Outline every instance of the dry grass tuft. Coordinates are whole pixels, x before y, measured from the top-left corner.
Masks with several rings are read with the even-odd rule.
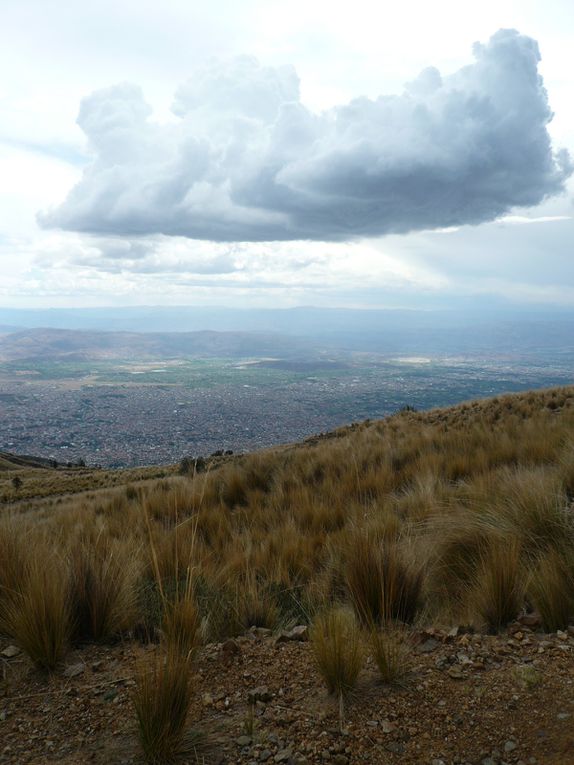
[[[533,604],[540,614],[544,629],[548,632],[554,632],[560,629],[565,629],[574,617],[574,550],[568,555],[552,549],[540,559],[536,568],[532,574],[528,590]]]
[[[182,760],[188,761],[195,753],[197,743],[187,727],[187,720],[192,700],[192,685],[189,661],[177,651],[168,651],[166,656],[162,651],[140,665],[137,671],[133,699],[138,725],[138,734],[146,762],[152,765],[164,765]]]
[[[67,570],[62,560],[40,545],[36,544],[23,573],[17,593],[10,599],[6,611],[6,631],[22,649],[26,652],[37,668],[47,671],[55,670],[64,657],[71,637],[71,613],[68,592]]]
[[[19,592],[29,558],[30,546],[28,540],[28,532],[23,523],[9,516],[0,522],[0,633],[6,633],[8,629],[7,619],[10,607]]]
[[[248,576],[246,582],[239,585],[236,590],[236,603],[237,621],[241,631],[247,630],[251,627],[260,627],[274,629],[278,626],[280,618],[279,608],[273,595],[258,580],[255,576]]]
[[[467,617],[470,606],[469,595],[475,585],[485,548],[487,548],[494,533],[477,513],[459,509],[455,512],[432,518],[428,523],[428,535],[433,542],[428,549],[428,554],[431,560],[430,592],[434,607],[439,614],[446,612],[449,618]]]
[[[491,541],[490,547],[483,552],[473,589],[469,597],[477,612],[491,633],[497,633],[517,617],[524,603],[525,589],[520,545],[515,539]]]
[[[408,667],[408,659],[410,651],[407,636],[403,629],[390,627],[385,629],[371,629],[369,637],[369,641],[372,655],[379,672],[381,680],[387,684],[396,684],[406,675]]]
[[[352,611],[342,607],[335,607],[321,613],[315,618],[310,631],[310,641],[316,664],[330,694],[335,694],[341,699],[346,697],[355,687],[364,661],[364,650],[361,633]]]
[[[162,637],[168,652],[174,652],[189,660],[194,658],[201,643],[201,618],[194,598],[187,593],[171,602],[166,603],[162,621]]]
[[[137,591],[136,587],[137,571],[133,556],[126,557],[126,548],[113,543],[101,534],[95,542],[82,541],[72,548],[69,558],[70,576],[70,600],[73,629],[73,638],[76,642],[105,640],[133,626],[137,617]]]
[[[423,576],[421,570],[417,570],[407,562],[398,544],[394,541],[380,540],[366,533],[361,533],[356,535],[349,549],[346,560],[345,571],[346,584],[351,601],[361,622],[368,626],[380,625],[392,621],[412,624],[421,606]]]

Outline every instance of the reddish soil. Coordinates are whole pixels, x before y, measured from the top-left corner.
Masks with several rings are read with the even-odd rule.
[[[314,763],[393,765],[515,764],[574,765],[574,634],[541,635],[516,626],[505,636],[463,635],[454,637],[442,632],[418,633],[405,682],[399,687],[387,687],[378,682],[374,666],[368,661],[355,696],[346,703],[342,731],[337,703],[325,693],[307,642],[277,643],[262,631],[239,638],[230,652],[217,645],[205,646],[197,659],[196,696],[189,723],[205,733],[211,748],[200,762],[233,764],[268,763]],[[0,764],[22,765],[52,763],[109,765],[140,762],[131,697],[135,661],[158,647],[127,643],[109,647],[88,647],[70,652],[65,669],[48,678],[35,671],[22,653],[10,658],[1,655],[9,643],[0,641]],[[247,700],[248,691],[266,685],[270,700],[256,703],[254,718]]]

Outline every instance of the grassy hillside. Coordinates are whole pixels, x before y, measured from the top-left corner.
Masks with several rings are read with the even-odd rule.
[[[126,484],[72,496],[20,502],[6,509],[0,525],[0,629],[25,650],[38,667],[56,668],[70,646],[105,640],[119,634],[132,639],[161,640],[168,661],[138,686],[148,708],[165,682],[173,690],[174,679],[187,673],[198,642],[222,641],[255,626],[275,630],[309,622],[316,663],[329,689],[343,700],[362,666],[363,644],[368,644],[384,678],[399,672],[410,630],[464,624],[486,633],[498,633],[522,614],[547,633],[566,630],[574,613],[574,387],[500,397],[422,413],[404,411],[381,421],[360,423],[295,444],[238,457],[198,471],[191,462],[188,473],[135,483],[130,471],[116,473]],[[28,468],[32,481],[60,482],[61,489],[84,480],[84,471],[64,473]],[[342,651],[333,664],[334,638]]]
[[[81,494],[88,491],[98,491],[118,486],[161,478],[176,473],[176,466],[157,466],[119,470],[110,470],[62,464],[54,464],[53,460],[32,457],[24,457],[0,451],[0,514],[3,507],[17,508],[27,511],[37,506],[38,501],[51,497],[60,503],[67,497]]]
[[[450,609],[473,610],[472,586],[484,559],[498,544],[518,546],[520,562],[531,574],[549,553],[564,552],[570,540],[574,491],[574,389],[566,388],[501,397],[423,413],[405,411],[381,421],[360,423],[297,444],[237,457],[203,472],[177,476],[174,466],[160,471],[169,477],[153,482],[155,468],[123,471],[97,471],[78,468],[56,470],[13,464],[14,459],[4,455],[0,475],[3,490],[16,473],[23,482],[10,496],[24,501],[27,495],[57,495],[92,490],[92,494],[68,497],[64,505],[19,501],[17,519],[26,535],[56,537],[62,550],[98,533],[100,547],[119,556],[135,547],[138,551],[139,579],[144,583],[153,577],[152,556],[163,578],[173,577],[176,560],[193,563],[195,577],[202,587],[222,592],[242,581],[251,599],[280,609],[300,607],[325,598],[344,597],[346,580],[357,552],[368,557],[387,547],[410,568],[411,558],[424,575],[424,608],[442,614]],[[463,601],[439,595],[446,576],[450,590],[469,589]]]

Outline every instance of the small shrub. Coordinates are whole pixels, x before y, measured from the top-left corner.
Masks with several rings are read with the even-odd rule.
[[[185,457],[179,462],[178,473],[181,475],[192,477],[199,473],[205,472],[208,466],[206,459],[201,456],[195,458],[191,457]]]
[[[193,472],[194,462],[193,458],[189,457],[184,457],[180,462],[178,468],[178,473],[181,475],[188,475]]]
[[[152,765],[162,765],[175,762],[179,759],[193,755],[197,743],[187,727],[187,719],[192,700],[192,687],[189,661],[176,651],[168,651],[167,656],[160,652],[150,660],[140,665],[136,673],[133,701],[137,718],[139,740],[143,750],[146,762]]]
[[[347,696],[356,685],[359,674],[363,664],[364,652],[360,631],[352,611],[341,607],[336,607],[328,610],[318,615],[311,626],[310,639],[312,649],[316,664],[330,694],[335,694],[341,699]]]

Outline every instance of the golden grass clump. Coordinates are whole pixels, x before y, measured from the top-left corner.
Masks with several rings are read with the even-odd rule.
[[[388,626],[382,629],[372,628],[369,635],[369,642],[372,656],[379,672],[382,682],[389,684],[396,684],[406,675],[408,667],[408,660],[410,651],[407,634],[404,629]]]
[[[191,590],[186,592],[165,603],[161,625],[162,638],[168,652],[174,652],[189,660],[194,658],[201,644],[201,616]]]
[[[136,672],[133,702],[137,719],[139,740],[143,751],[146,763],[150,765],[164,765],[182,760],[188,761],[194,755],[196,747],[196,739],[187,726],[187,720],[193,697],[192,681],[188,659],[177,651],[160,651],[151,658],[141,663]]]
[[[99,535],[94,542],[83,540],[76,544],[69,553],[70,589],[70,602],[74,642],[106,640],[133,626],[137,618],[137,590],[136,586],[138,569],[137,562],[126,546],[111,542],[105,535]]]
[[[514,539],[502,540],[491,541],[490,546],[482,554],[479,568],[474,583],[473,591],[469,594],[470,601],[474,606],[478,615],[492,634],[498,632],[517,617],[524,603],[525,589],[525,577],[522,565],[520,544]]]
[[[28,655],[37,668],[47,671],[55,670],[64,657],[70,641],[72,623],[69,597],[67,568],[62,560],[40,543],[36,543],[22,574],[17,593],[9,600],[5,616],[7,632]]]
[[[528,591],[533,604],[541,616],[542,624],[546,632],[552,632],[565,629],[574,617],[574,546],[568,555],[555,550],[551,550],[541,557],[531,576]]]
[[[562,487],[559,468],[542,465],[507,469],[499,473],[497,484],[492,487],[492,496],[486,500],[491,523],[507,530],[510,535],[522,540],[525,554],[532,559],[552,548],[562,550],[570,548],[574,540],[574,518],[568,510],[568,501]]]
[[[346,698],[356,685],[364,661],[364,649],[361,632],[352,611],[343,607],[332,607],[316,616],[311,626],[310,640],[315,662],[329,693],[334,694],[340,699]]]
[[[431,518],[427,521],[424,532],[427,543],[426,555],[429,561],[429,576],[428,593],[430,610],[440,619],[452,620],[473,618],[472,605],[470,595],[474,590],[485,550],[498,532],[478,513],[459,508],[454,511]]]
[[[345,579],[349,596],[357,615],[363,624],[370,626],[378,625],[393,621],[411,624],[415,619],[421,605],[423,576],[421,571],[407,561],[398,543],[393,540],[381,540],[377,535],[361,532],[351,538],[345,561]]]
[[[0,633],[6,633],[8,629],[7,619],[11,604],[19,592],[23,579],[31,548],[28,539],[29,534],[23,522],[9,516],[0,522]]]
[[[262,585],[254,575],[249,575],[245,582],[239,584],[236,589],[236,604],[237,620],[242,632],[252,627],[261,627],[271,629],[275,629],[278,625],[280,617],[278,606],[271,592]]]

